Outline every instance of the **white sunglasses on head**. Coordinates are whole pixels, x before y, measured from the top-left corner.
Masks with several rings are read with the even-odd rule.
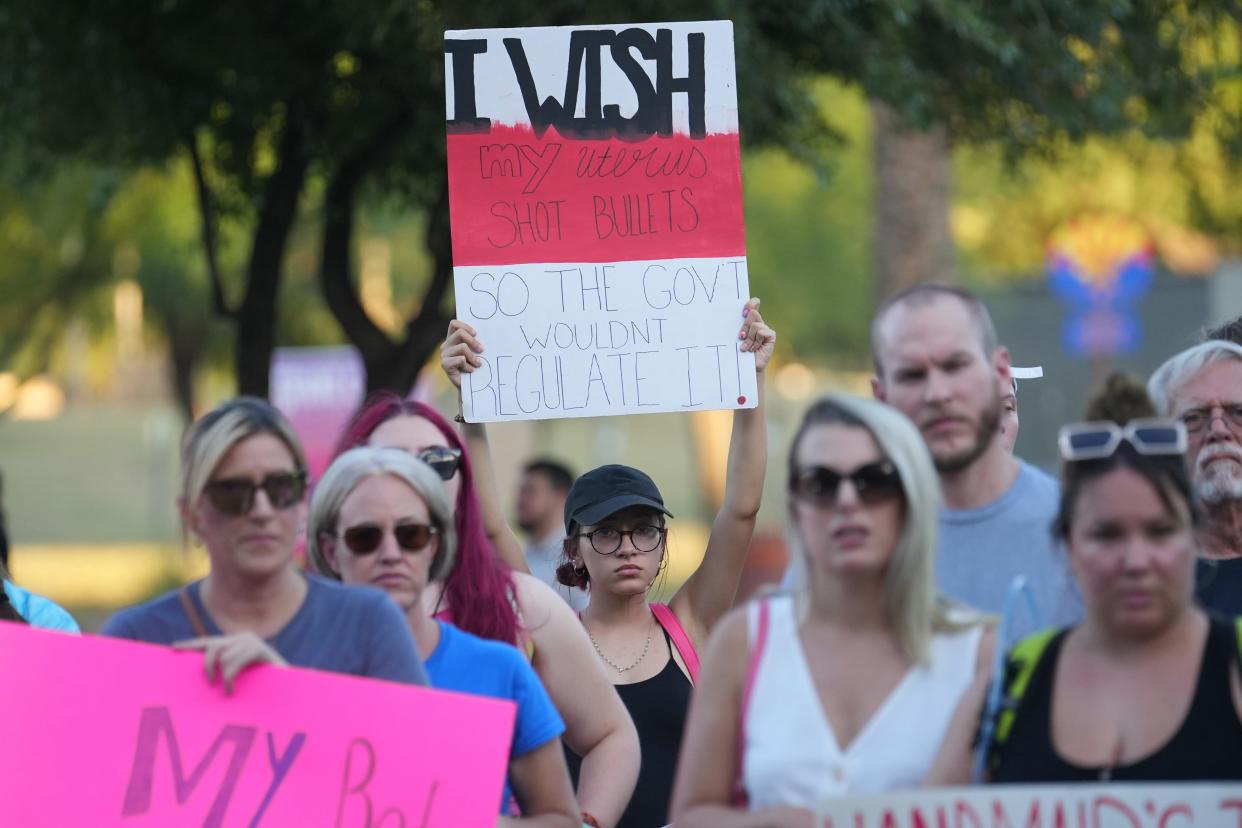
[[[1094,421],[1063,426],[1059,432],[1058,441],[1061,457],[1070,462],[1111,457],[1124,439],[1139,452],[1146,455],[1183,455],[1187,448],[1187,433],[1184,424],[1177,420],[1154,418],[1133,419],[1123,426],[1111,421]]]

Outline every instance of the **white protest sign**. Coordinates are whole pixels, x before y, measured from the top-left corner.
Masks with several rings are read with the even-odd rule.
[[[470,422],[751,407],[757,403],[753,354],[738,351],[743,306],[750,295],[745,257],[732,25],[718,22],[454,31],[445,33],[448,161],[457,317],[475,327],[485,347],[484,364],[463,379],[463,412]]]
[[[842,798],[825,803],[817,813],[816,828],[1242,828],[1242,785],[1215,783],[1206,784],[1166,783],[1121,784],[1109,783],[1070,785],[1000,785],[958,789],[930,789],[883,796]]]

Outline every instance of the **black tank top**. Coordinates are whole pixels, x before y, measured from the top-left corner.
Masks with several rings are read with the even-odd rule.
[[[682,737],[692,689],[691,683],[675,662],[668,633],[663,634],[669,653],[668,663],[660,673],[645,681],[614,686],[635,724],[641,748],[641,767],[635,791],[616,828],[662,828],[669,823],[668,812]],[[580,758],[566,748],[566,755],[575,789],[577,788],[580,765]]]
[[[1237,635],[1233,623],[1213,618],[1210,622],[1199,674],[1189,710],[1179,729],[1165,745],[1135,763],[1108,768],[1079,766],[1066,761],[1056,752],[1051,739],[1051,699],[1055,669],[1068,629],[1054,637],[1035,669],[1018,708],[1012,729],[1000,754],[999,763],[991,781],[995,783],[1073,782],[1124,781],[1213,781],[1242,779],[1242,726],[1231,695],[1230,666],[1239,662]]]

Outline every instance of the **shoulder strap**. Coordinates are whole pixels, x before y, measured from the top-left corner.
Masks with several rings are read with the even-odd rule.
[[[739,720],[736,750],[736,775],[734,783],[734,804],[740,806],[748,805],[748,796],[743,781],[743,767],[746,743],[747,723],[751,697],[768,638],[770,609],[770,600],[760,600],[757,606],[758,617],[755,638],[751,645],[739,708]]]
[[[194,603],[189,591],[189,586],[185,585],[179,591],[179,597],[185,614],[196,637],[205,637],[209,635],[200,613]]]
[[[675,614],[668,605],[660,603],[653,603],[649,605],[652,613],[659,624],[668,636],[680,655],[687,669],[692,684],[696,684],[699,671],[699,659],[694,646]]]
[[[993,744],[986,747],[995,757],[995,750],[1004,745],[1014,725],[1018,708],[1031,680],[1035,670],[1048,646],[1060,631],[1056,628],[1049,628],[1025,637],[1014,646],[1007,658],[1004,694],[1004,700],[997,714]]]

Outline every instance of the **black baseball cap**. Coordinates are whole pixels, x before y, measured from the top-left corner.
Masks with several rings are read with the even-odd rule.
[[[652,479],[640,470],[622,465],[610,464],[588,471],[577,478],[567,496],[565,510],[565,523],[567,532],[573,522],[579,525],[591,525],[625,508],[636,505],[647,506],[673,517],[664,504],[661,494]]]

